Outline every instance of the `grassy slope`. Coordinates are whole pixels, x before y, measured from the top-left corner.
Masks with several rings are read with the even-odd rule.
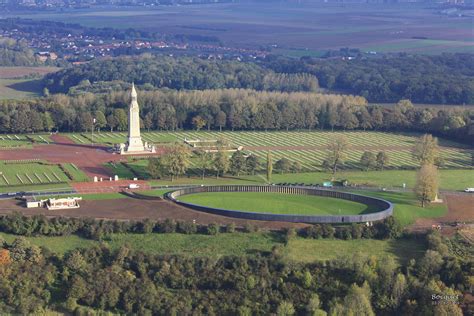
[[[274,233],[243,233],[221,234],[216,236],[200,235],[188,235],[172,233],[174,234],[114,234],[104,242],[114,250],[123,245],[148,253],[163,255],[172,254],[178,254],[196,257],[206,256],[214,258],[232,255],[254,255],[258,253],[271,251],[273,245],[284,245],[281,236]],[[289,242],[284,251],[285,259],[292,262],[308,262],[330,260],[339,257],[361,253],[368,256],[391,256],[401,263],[405,262],[411,258],[419,258],[422,254],[424,247],[422,243],[411,240],[367,240],[363,239],[357,240],[320,240],[296,238]],[[26,237],[32,244],[45,247],[61,255],[73,249],[91,247],[100,243],[72,235],[61,237]],[[0,235],[10,244],[17,236],[4,233],[0,233]]]
[[[63,254],[68,251],[78,248],[85,248],[90,247],[98,243],[95,241],[82,238],[75,235],[69,235],[71,236],[53,237],[47,237],[43,236],[37,237],[27,237],[31,244],[40,246],[45,247],[58,254]],[[0,237],[3,237],[7,243],[11,243],[18,236],[10,234],[0,233]]]
[[[0,99],[22,99],[38,97],[42,95],[42,86],[40,80],[34,79],[4,79],[0,78]]]
[[[233,192],[221,192],[219,193],[205,193],[193,194],[180,197],[180,200],[191,203],[219,208],[255,212],[281,214],[320,215],[352,215],[368,213],[370,212],[364,204],[338,199],[315,196],[293,195],[275,193]]]
[[[229,255],[240,255],[251,254],[257,252],[263,252],[271,251],[272,246],[279,241],[278,236],[274,233],[234,233],[230,234],[221,234],[217,236],[200,235],[168,234],[114,234],[107,242],[113,248],[117,248],[124,244],[127,244],[135,249],[150,253],[163,254],[184,254],[196,257],[202,256],[219,257]]]
[[[425,249],[423,243],[413,240],[368,240],[364,239],[354,240],[332,240],[324,239],[316,240],[299,238],[295,238],[289,242],[285,256],[287,260],[301,262],[311,262],[319,260],[329,260],[359,253],[369,256],[377,256],[379,257],[390,256],[398,260],[399,263],[404,263],[413,258],[417,259],[422,256]]]

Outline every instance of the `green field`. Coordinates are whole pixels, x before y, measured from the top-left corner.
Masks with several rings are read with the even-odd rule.
[[[296,238],[289,241],[288,245],[285,252],[285,258],[290,261],[309,263],[309,262],[329,260],[357,255],[368,256],[376,256],[379,260],[384,257],[392,257],[401,264],[405,264],[412,258],[418,259],[422,257],[426,249],[422,241],[401,239],[395,240],[378,240],[368,239],[346,240],[340,240],[320,239],[316,240],[310,239]]]
[[[212,192],[186,195],[179,198],[180,201],[206,206],[225,209],[262,213],[283,214],[316,215],[353,215],[370,213],[374,210],[363,204],[345,200],[339,199],[305,195],[294,195],[275,193],[237,192]]]
[[[414,3],[407,4],[377,3],[326,3],[310,1],[288,2],[279,2],[269,6],[265,1],[241,1],[229,3],[147,7],[105,8],[94,7],[89,9],[48,11],[15,13],[4,12],[5,17],[19,17],[40,20],[49,20],[80,24],[93,27],[104,27],[144,29],[148,31],[164,33],[170,36],[181,34],[188,36],[204,36],[214,39],[210,44],[257,49],[262,47],[294,56],[296,51],[302,51],[297,56],[312,55],[316,52],[344,47],[359,48],[363,51],[369,50],[398,52],[403,51],[429,53],[464,51],[472,47],[472,22],[469,17],[439,15],[440,8]],[[412,39],[413,36],[425,37],[425,40]]]
[[[0,149],[8,149],[22,147],[31,147],[32,144],[49,144],[51,141],[49,134],[37,134],[21,135],[9,134],[11,135],[5,134],[0,134]]]
[[[0,99],[21,99],[39,97],[43,95],[43,85],[40,78],[44,75],[58,70],[60,68],[53,67],[0,67]]]
[[[247,255],[251,256],[261,253],[269,253],[274,245],[279,245],[283,247],[284,259],[290,262],[310,262],[330,260],[340,257],[345,257],[359,254],[366,257],[375,256],[381,258],[389,255],[401,263],[406,262],[411,258],[419,258],[425,249],[421,242],[413,240],[368,240],[364,239],[352,240],[345,240],[325,239],[321,240],[296,238],[289,241],[288,245],[284,245],[282,235],[275,233],[225,233],[214,236],[196,234],[188,235],[174,233],[170,234],[113,234],[102,242],[114,250],[124,245],[133,249],[157,255],[183,255],[195,257],[205,257],[218,258],[224,256],[235,256]],[[25,237],[34,245],[45,247],[60,255],[78,248],[88,248],[101,243],[97,241],[82,238],[75,235],[57,237]],[[0,236],[10,243],[19,236],[0,232]]]
[[[372,171],[368,172],[360,171],[348,171],[338,172],[336,176],[336,180],[347,180],[349,184],[360,185],[367,185],[379,188],[402,188],[402,184],[405,183],[408,190],[413,189],[416,181],[416,171],[412,170],[386,170],[384,171]],[[154,180],[150,182],[154,185],[182,185],[186,184],[193,185],[197,185],[206,184],[211,185],[234,184],[265,184],[266,182],[264,175],[245,175],[240,177],[229,176],[217,178],[213,177],[207,177],[203,180],[199,177],[194,176],[190,177],[185,176],[174,180],[172,183],[168,177],[162,180]],[[474,170],[440,170],[439,174],[440,186],[441,190],[448,190],[459,191],[472,186],[474,177]],[[285,183],[322,184],[323,182],[331,180],[332,174],[325,172],[309,172],[305,173],[272,174],[272,183]]]
[[[447,212],[447,207],[444,203],[438,204],[434,203],[424,208],[421,207],[419,201],[416,200],[414,193],[410,192],[384,192],[362,191],[355,191],[355,193],[370,196],[378,197],[394,203],[394,211],[393,215],[402,226],[406,226],[414,223],[417,218],[434,218],[444,216]]]
[[[243,146],[245,154],[254,154],[262,159],[266,157],[267,150],[271,150],[275,161],[284,157],[295,162],[299,162],[303,169],[307,171],[318,171],[322,169],[322,163],[326,155],[326,147],[328,142],[335,137],[342,135],[346,136],[351,147],[348,151],[348,159],[342,169],[363,169],[359,162],[364,151],[371,151],[375,153],[379,151],[385,151],[391,160],[387,168],[415,168],[419,164],[411,157],[411,150],[420,134],[398,134],[378,132],[369,132],[357,131],[343,132],[315,131],[311,132],[305,131],[245,132],[181,131],[179,132],[142,132],[142,138],[150,143],[168,143],[174,141],[182,142],[185,138],[190,139],[210,140],[225,139],[234,146]],[[472,168],[472,155],[474,150],[461,144],[446,140],[440,138],[441,155],[445,160],[445,168]],[[109,133],[103,132],[99,135],[95,134],[93,139],[94,143],[100,143],[110,145],[125,142],[127,133]],[[91,136],[87,134],[67,134],[75,142],[81,144],[91,143]]]
[[[69,174],[73,179],[73,181],[81,182],[85,182],[89,181],[89,177],[73,163],[63,163],[61,165],[64,170],[69,173]]]
[[[0,99],[23,99],[39,97],[42,95],[42,90],[43,88],[41,80],[35,79],[4,79],[0,78]]]
[[[43,236],[35,237],[26,237],[26,239],[30,241],[31,244],[47,248],[52,251],[61,255],[69,251],[79,248],[88,248],[94,245],[98,244],[98,242],[93,240],[85,239],[81,237],[74,235],[68,235],[70,236],[52,237]],[[7,243],[11,243],[14,239],[20,237],[15,235],[0,232],[0,237],[3,237]]]
[[[13,163],[15,162],[0,161],[0,186],[21,186],[45,184],[66,183],[70,181],[66,174],[62,171],[58,165],[41,162]]]

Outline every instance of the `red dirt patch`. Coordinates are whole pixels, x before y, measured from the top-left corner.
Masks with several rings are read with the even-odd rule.
[[[443,235],[447,236],[451,236],[455,234],[458,228],[464,227],[464,223],[474,222],[474,195],[458,193],[444,194],[443,196],[448,208],[448,213],[444,216],[437,218],[418,218],[415,223],[409,227],[409,231],[425,231],[431,229],[437,229],[439,226]],[[458,223],[458,227],[448,225],[453,223]]]
[[[0,214],[8,214],[14,211],[18,211],[26,215],[35,215],[42,214],[49,217],[56,217],[60,216],[69,217],[80,217],[113,220],[140,220],[147,219],[158,220],[171,219],[185,221],[191,221],[195,220],[197,224],[206,224],[214,222],[224,225],[230,223],[234,223],[238,226],[243,226],[250,224],[266,229],[280,229],[286,227],[304,227],[308,225],[304,224],[279,222],[258,221],[237,219],[200,212],[185,208],[168,201],[144,200],[129,198],[122,199],[85,201],[80,202],[81,207],[77,209],[57,210],[52,210],[33,208],[28,209],[23,206],[23,202],[16,200],[0,200]]]
[[[131,180],[127,180],[111,181],[110,182],[108,178],[101,182],[88,182],[72,183],[71,186],[79,193],[102,193],[119,192],[123,190],[128,189],[129,185],[133,183],[139,185],[139,190],[146,190],[150,189],[150,185],[145,181],[141,180],[135,181]]]
[[[35,159],[39,158],[54,163],[73,163],[90,177],[93,178],[94,176],[107,178],[114,175],[102,165],[110,161],[126,161],[126,157],[109,152],[109,147],[96,145],[76,144],[67,137],[60,135],[52,135],[51,139],[55,142],[47,145],[36,145],[29,149],[24,149],[6,150],[0,151],[0,160],[12,160]]]

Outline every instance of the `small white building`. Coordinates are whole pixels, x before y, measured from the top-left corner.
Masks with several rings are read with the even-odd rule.
[[[54,198],[42,199],[44,200],[38,199],[34,196],[26,198],[26,208],[40,208],[45,207],[49,210],[69,209],[76,208],[80,207],[79,203],[82,199],[82,197],[77,197],[57,198],[59,199]]]

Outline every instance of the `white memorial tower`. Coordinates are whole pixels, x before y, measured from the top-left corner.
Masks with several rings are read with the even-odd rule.
[[[137,100],[137,93],[133,82],[132,84],[131,97],[131,102],[129,107],[128,124],[129,126],[128,139],[127,143],[121,146],[120,152],[123,154],[137,154],[155,152],[154,146],[150,146],[146,143],[144,144],[141,137],[140,132],[140,127],[139,106]]]

